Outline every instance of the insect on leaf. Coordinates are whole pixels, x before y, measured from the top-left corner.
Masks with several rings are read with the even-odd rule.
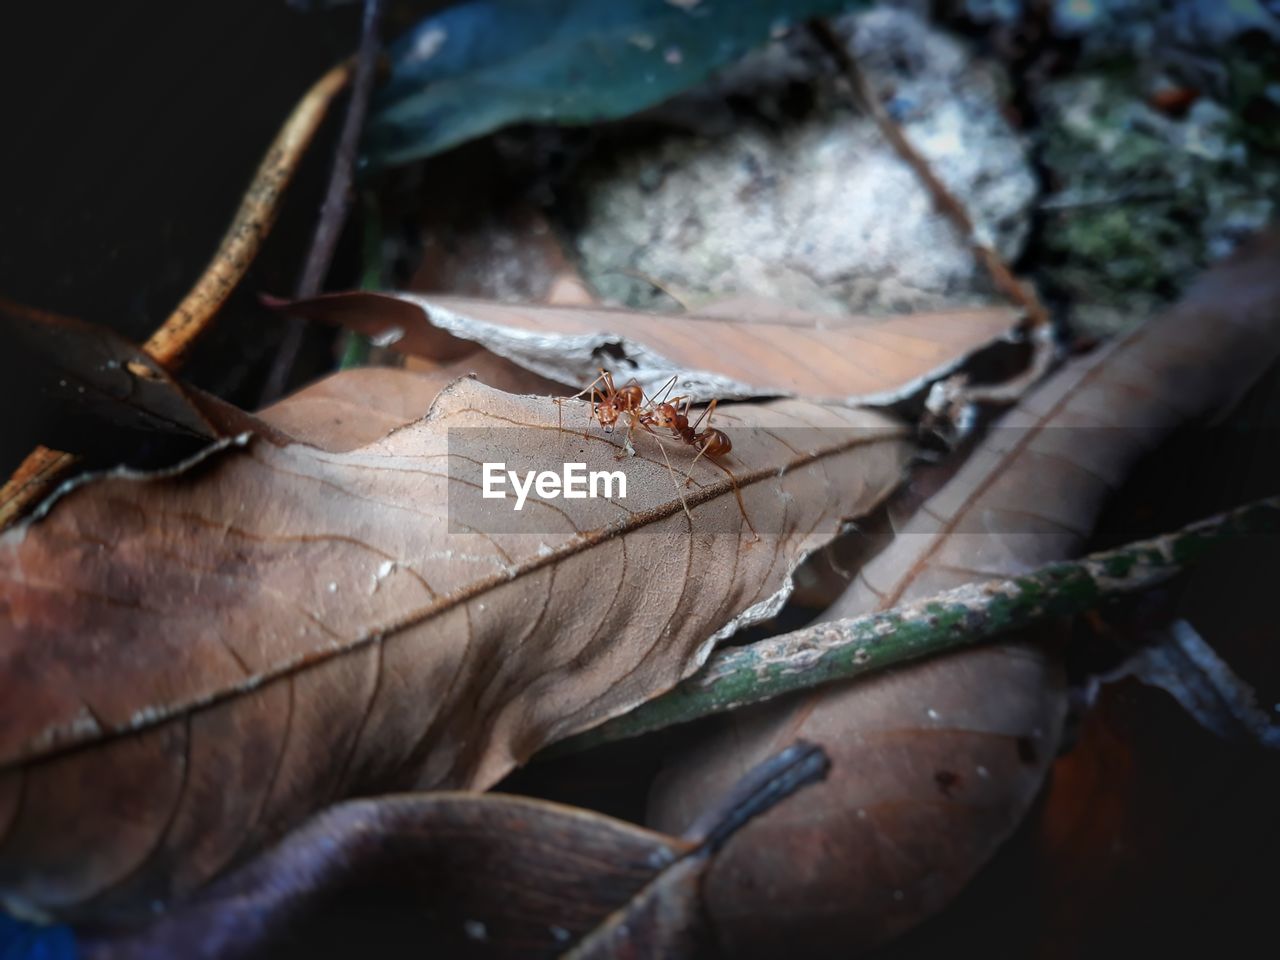
[[[336,799],[404,788],[485,788],[544,746],[667,690],[703,662],[716,636],[775,611],[802,556],[835,535],[843,518],[864,514],[897,484],[911,449],[906,428],[876,413],[787,401],[739,405],[716,420],[734,442],[730,475],[646,433],[633,438],[637,456],[624,458],[622,430],[607,437],[587,420],[587,403],[508,395],[463,378],[441,393],[427,417],[346,453],[256,440],[215,450],[176,476],[109,475],[71,489],[42,520],[16,526],[0,537],[0,803],[0,897],[14,909],[75,917],[121,915],[189,891]],[[481,461],[522,471],[570,461],[626,476],[628,492],[577,500],[531,497],[522,512],[479,496]]]

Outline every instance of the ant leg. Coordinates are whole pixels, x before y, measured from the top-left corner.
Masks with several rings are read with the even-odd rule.
[[[591,388],[590,407],[582,436],[584,440],[589,439],[589,434],[590,424],[593,419],[599,419],[597,395],[602,401],[605,395],[598,392],[594,386]],[[600,426],[604,427],[602,421]]]
[[[718,401],[713,399],[708,406],[689,428],[696,431],[699,425],[706,419],[708,430],[710,426],[710,421]],[[686,475],[686,485],[692,482],[691,474],[693,467],[706,452],[710,445],[709,437],[700,447],[697,454],[690,463]]]
[[[578,399],[586,394],[591,393],[603,380],[609,376],[607,371],[601,370],[601,374],[586,387],[577,393],[568,397],[558,398],[560,400]]]
[[[667,402],[666,396],[674,388],[677,379],[677,375],[672,375],[654,396],[652,400],[653,404]]]
[[[607,374],[602,370],[600,375],[585,388],[577,393],[567,397],[553,398],[557,405],[558,429],[563,430],[562,405],[563,401],[577,399],[587,394],[591,395],[591,405],[593,412],[596,404],[595,398],[597,386]],[[588,427],[592,418],[589,413],[588,420]],[[584,429],[584,439],[587,434]]]
[[[686,486],[693,482],[691,475],[694,465],[703,457],[710,445],[709,439],[699,447],[698,452],[689,465],[685,478]]]
[[[713,399],[699,416],[698,419],[691,424],[691,428],[696,431],[705,418],[706,419],[708,428],[710,425],[710,419],[718,403],[718,399]]]
[[[708,460],[727,474],[730,480],[742,516],[753,536],[753,541],[757,542],[761,539],[758,533],[755,529],[747,513],[742,495],[734,474],[726,467],[713,459]]]
[[[658,443],[669,473],[674,488],[680,501],[684,512],[690,523],[690,528],[692,531],[693,518],[686,501],[680,485],[676,479],[674,471],[666,451],[666,445],[661,439],[656,432],[650,431]]]

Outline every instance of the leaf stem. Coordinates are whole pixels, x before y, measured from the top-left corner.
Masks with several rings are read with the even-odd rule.
[[[561,755],[658,730],[837,680],[846,680],[913,659],[984,641],[1004,632],[1029,627],[1054,618],[1080,614],[1121,596],[1143,591],[1168,581],[1204,557],[1212,548],[1235,536],[1280,533],[1280,500],[1280,496],[1261,500],[1166,534],[1073,561],[1052,563],[1024,576],[970,584],[884,612],[819,624],[713,656],[702,669],[667,693],[625,714],[555,745],[547,754]]]

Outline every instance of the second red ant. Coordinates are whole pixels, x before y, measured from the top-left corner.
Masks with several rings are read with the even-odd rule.
[[[686,474],[686,484],[692,482],[691,473],[694,464],[704,456],[729,477],[742,516],[757,541],[759,536],[749,518],[736,478],[730,469],[719,462],[719,458],[726,456],[732,451],[732,443],[724,432],[709,425],[718,402],[714,398],[691,424],[688,415],[692,400],[688,397],[677,397],[654,405],[641,415],[647,425],[670,429],[674,436],[697,450]],[[706,425],[702,431],[697,430],[705,419]]]

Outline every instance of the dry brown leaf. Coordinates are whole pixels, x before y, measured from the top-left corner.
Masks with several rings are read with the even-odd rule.
[[[440,792],[346,802],[322,812],[250,863],[211,884],[192,901],[141,928],[91,934],[80,941],[85,960],[147,960],[197,956],[227,960],[289,956],[350,956],[376,941],[379,957],[419,957],[428,943],[433,954],[452,957],[556,957],[693,848],[695,844],[587,811],[521,797]]]
[[[704,660],[714,636],[776,610],[799,558],[835,533],[842,517],[864,514],[897,483],[910,450],[906,429],[877,414],[790,401],[738,406],[717,420],[734,441],[732,468],[762,540],[750,541],[728,477],[702,460],[685,495],[689,518],[652,437],[637,438],[638,457],[616,461],[622,438],[587,429],[586,404],[507,395],[463,379],[441,394],[428,417],[347,454],[257,442],[216,452],[185,472],[162,478],[108,476],[69,491],[44,520],[14,527],[0,539],[0,898],[11,911],[102,917],[186,892],[336,798],[406,787],[485,787],[544,745],[620,713],[672,686]],[[622,469],[629,479],[626,504],[587,499],[509,514],[512,532],[449,533],[446,515],[449,428],[485,428],[477,458],[541,470],[571,454],[592,469]],[[676,464],[688,463],[688,450],[672,449]]]
[[[185,388],[168,375],[160,365],[139,348],[111,330],[66,317],[0,300],[0,328],[7,348],[0,369],[9,405],[59,404],[99,423],[125,430],[184,434],[196,439],[210,439],[218,435],[213,425],[205,418]],[[25,420],[42,421],[31,410]]]
[[[912,664],[888,674],[743,710],[681,753],[654,793],[652,820],[666,830],[677,830],[705,792],[715,793],[752,763],[797,736],[826,745],[834,766],[829,781],[751,824],[728,846],[707,877],[706,900],[722,942],[733,956],[768,956],[803,946],[807,955],[847,955],[880,942],[935,911],[954,896],[1016,826],[1033,798],[1056,749],[1064,702],[1055,657],[1045,644],[1012,642]],[[829,613],[832,618],[868,613],[976,580],[1012,575],[1079,550],[1101,505],[1141,455],[1187,419],[1221,414],[1280,352],[1280,281],[1274,240],[1211,272],[1178,308],[1083,362],[1072,365],[1020,403],[890,547],[864,567],[854,585]]]
[[[290,312],[348,326],[407,353],[443,358],[460,355],[469,340],[557,382],[588,383],[604,365],[623,378],[634,377],[651,395],[676,375],[678,392],[702,400],[786,395],[831,403],[888,403],[916,393],[925,383],[949,373],[977,349],[1009,333],[1020,313],[1008,307],[977,308],[882,318],[810,316],[803,320],[789,310],[775,323],[762,322],[754,312],[739,320],[715,316],[649,314],[619,309],[512,305],[488,301],[400,294],[347,293],[287,304]]]
[[[345,452],[375,441],[401,426],[424,416],[441,390],[456,378],[448,375],[417,373],[389,367],[363,367],[334,373],[259,411],[257,417],[296,440],[334,452]]]
[[[441,390],[462,376],[473,376],[483,384],[505,392],[561,396],[571,392],[562,385],[553,383],[487,351],[479,350],[460,359],[419,372],[386,367],[370,367],[339,371],[300,390],[258,413],[256,417],[294,439],[335,452],[347,451],[378,439],[395,429],[424,416]]]
[[[589,811],[520,797],[444,791],[346,802],[322,812],[246,864],[211,883],[196,896],[142,926],[82,930],[78,945],[86,960],[167,960],[172,957],[201,957],[211,960],[352,955],[376,938],[380,957],[419,957],[426,942],[449,957],[616,957],[615,945],[656,957],[701,956],[694,948],[702,927],[697,881],[725,840],[752,819],[825,775],[826,754],[811,745],[798,745],[768,760],[703,813],[687,837],[669,837]]]

